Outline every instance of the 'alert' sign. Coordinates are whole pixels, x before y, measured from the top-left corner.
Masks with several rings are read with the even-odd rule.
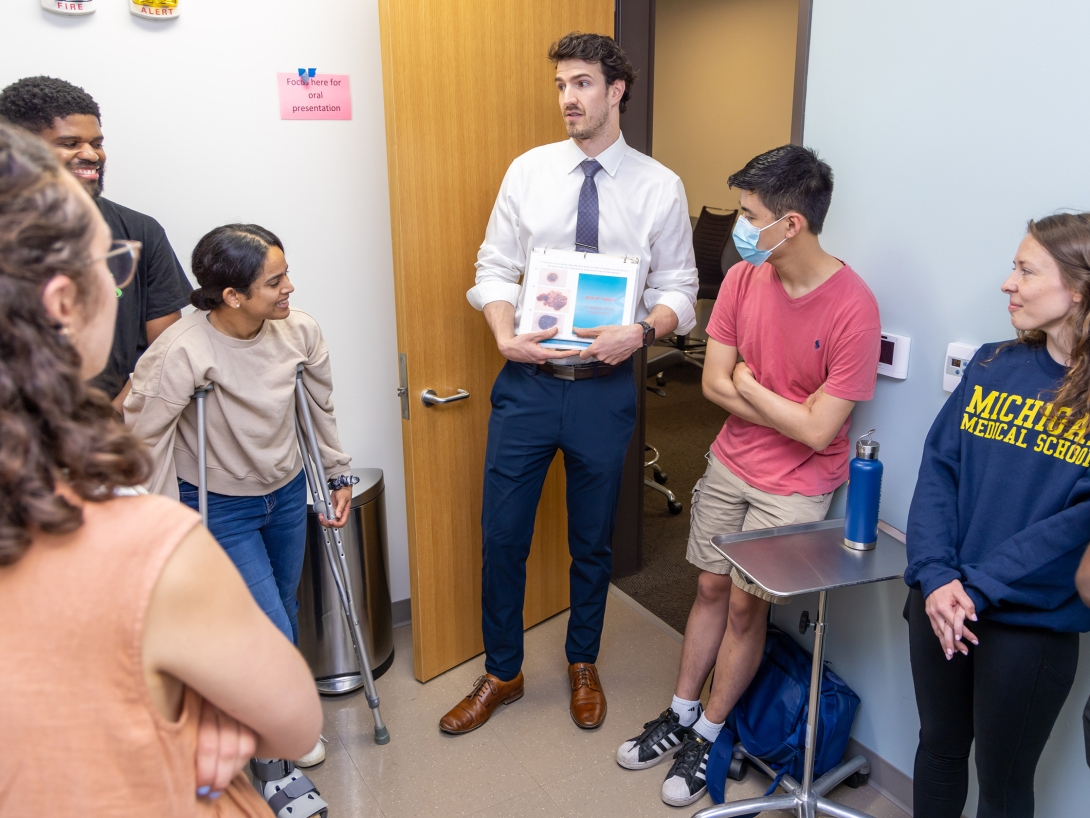
[[[179,0],[130,0],[130,12],[138,17],[155,20],[169,20],[179,16]]]

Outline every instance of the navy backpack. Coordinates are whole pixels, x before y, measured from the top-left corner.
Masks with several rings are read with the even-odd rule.
[[[725,725],[710,751],[706,767],[708,791],[715,803],[723,803],[725,786],[734,744],[739,740],[747,752],[760,759],[780,774],[768,791],[772,794],[784,773],[801,782],[804,758],[812,657],[789,636],[773,626],[769,626],[763,659],[755,677],[729,716]],[[860,698],[836,674],[826,667],[823,671],[814,773],[815,780],[838,764],[844,756]]]

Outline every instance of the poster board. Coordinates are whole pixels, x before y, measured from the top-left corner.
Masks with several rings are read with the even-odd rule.
[[[531,251],[525,274],[518,334],[548,330],[555,327],[559,330],[554,337],[542,342],[543,346],[561,349],[583,349],[590,346],[591,340],[580,338],[572,330],[603,326],[619,326],[634,323],[637,293],[636,288],[639,270],[639,258],[550,249],[535,248]]]

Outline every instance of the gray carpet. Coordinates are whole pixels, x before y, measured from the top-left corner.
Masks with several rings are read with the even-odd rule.
[[[690,363],[667,372],[666,398],[648,392],[646,398],[646,440],[660,451],[660,466],[668,476],[667,486],[684,506],[682,513],[674,517],[667,512],[666,497],[647,488],[644,493],[643,565],[639,573],[613,581],[618,587],[679,632],[683,632],[689,611],[695,598],[698,570],[684,559],[689,531],[690,495],[692,488],[706,468],[705,455],[728,414],[703,397],[700,385],[701,369]],[[647,385],[655,385],[652,378]]]

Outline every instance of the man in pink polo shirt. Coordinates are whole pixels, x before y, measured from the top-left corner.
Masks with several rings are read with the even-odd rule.
[[[729,178],[729,185],[740,190],[741,211],[733,236],[743,261],[728,270],[707,328],[709,338],[703,377],[704,395],[731,413],[708,454],[709,467],[694,489],[687,559],[701,569],[697,596],[688,618],[677,685],[671,706],[617,750],[618,764],[629,769],[646,769],[674,753],[674,762],[661,788],[664,802],[678,807],[693,803],[706,792],[704,769],[708,752],[727,716],[756,673],[763,654],[769,603],[780,602],[731,569],[709,543],[716,534],[824,520],[833,490],[847,479],[850,415],[855,403],[873,397],[880,346],[879,309],[870,289],[851,268],[822,249],[818,237],[830,204],[833,185],[832,170],[809,149],[789,144],[756,157]],[[716,672],[706,711],[699,704],[700,692],[714,665]]]

